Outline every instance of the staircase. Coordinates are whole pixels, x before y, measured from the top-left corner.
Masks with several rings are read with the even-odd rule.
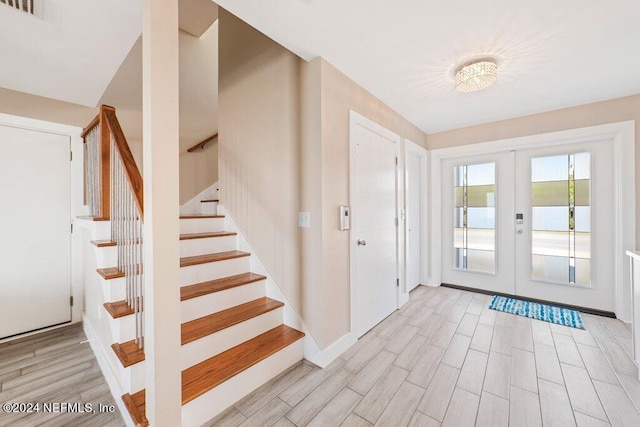
[[[181,365],[174,368],[182,371],[182,425],[195,426],[205,423],[261,385],[293,365],[303,358],[303,333],[283,324],[283,303],[266,297],[265,276],[252,273],[250,269],[251,254],[237,250],[237,234],[226,230],[225,217],[217,214],[217,200],[205,200],[202,204],[202,214],[180,216],[180,284],[181,323]],[[131,307],[125,274],[116,267],[118,254],[116,244],[108,239],[94,241],[99,266],[97,270],[103,291],[105,312],[108,317],[114,343],[102,343],[110,346],[117,361],[119,386],[125,393],[122,397],[132,422],[136,426],[148,425],[145,413],[145,354],[140,342],[135,313],[143,307],[143,296],[135,297],[139,308]]]

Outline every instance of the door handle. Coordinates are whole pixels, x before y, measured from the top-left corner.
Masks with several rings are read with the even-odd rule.
[[[359,247],[360,246],[366,246],[366,241],[361,239],[358,239],[357,243]]]

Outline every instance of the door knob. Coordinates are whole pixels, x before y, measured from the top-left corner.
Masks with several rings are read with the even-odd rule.
[[[360,238],[357,242],[358,246],[366,246],[366,241],[361,239]]]

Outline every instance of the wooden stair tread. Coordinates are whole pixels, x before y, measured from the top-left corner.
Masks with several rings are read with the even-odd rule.
[[[282,302],[271,299],[267,297],[263,297],[258,299],[188,322],[181,325],[181,343],[184,345],[204,337],[253,318],[284,306]]]
[[[234,251],[229,251],[193,256],[180,258],[180,267],[184,267],[207,263],[220,261],[250,256],[250,253],[239,251],[232,250]]]
[[[104,279],[109,280],[123,277],[125,276],[124,272],[120,271],[117,267],[111,267],[107,268],[101,268],[96,270]]]
[[[107,217],[101,217],[83,216],[78,216],[75,218],[80,219],[92,221],[108,221],[111,219]]]
[[[148,421],[146,417],[145,391],[144,389],[132,395],[128,393],[122,396],[123,401],[133,421],[136,426],[144,427],[148,426]]]
[[[186,240],[197,239],[217,237],[234,236],[238,234],[234,232],[223,231],[219,232],[214,232],[196,233],[180,234],[180,240]]]
[[[281,325],[254,338],[189,368],[182,372],[182,404],[184,405],[236,375],[253,366],[303,337],[304,333],[284,325]]]
[[[123,343],[116,343],[111,346],[113,350],[123,366],[125,368],[145,360],[145,356],[144,351],[139,348],[135,340],[131,340]]]
[[[108,311],[112,318],[118,318],[133,314],[134,312],[132,307],[130,307],[126,300],[110,303],[109,302],[104,304],[105,309]]]
[[[95,245],[97,247],[108,247],[115,246],[118,244],[117,243],[110,240],[94,240],[96,241],[91,241],[91,244]]]
[[[209,199],[207,200],[201,200],[201,203],[209,203],[214,202],[219,203],[219,199]]]
[[[195,219],[214,218],[223,218],[226,216],[222,215],[202,215],[199,214],[195,215],[182,215],[178,218],[183,219]]]
[[[267,277],[250,272],[241,274],[195,284],[181,287],[180,292],[182,301],[229,289],[235,287],[244,285],[266,279]]]

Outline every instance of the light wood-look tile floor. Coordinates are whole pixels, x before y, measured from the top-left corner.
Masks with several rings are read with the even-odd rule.
[[[117,406],[114,413],[66,413],[63,407],[48,406],[46,413],[43,403],[79,403],[78,409],[89,410],[83,404],[91,404],[93,410],[98,412],[99,404],[116,406],[114,400],[88,343],[81,343],[86,337],[80,324],[67,327],[0,344],[0,404],[11,403],[40,403],[39,412],[25,413],[6,413],[0,406],[0,426],[20,427],[25,426],[125,426]]]
[[[584,315],[586,331],[560,326],[487,309],[491,296],[445,288],[419,287],[411,293],[409,303],[379,324],[326,369],[320,369],[306,362],[302,362],[254,392],[208,424],[218,426],[392,426],[489,426],[640,426],[640,383],[635,378],[635,367],[629,355],[631,344],[630,332],[624,324],[614,319]]]

